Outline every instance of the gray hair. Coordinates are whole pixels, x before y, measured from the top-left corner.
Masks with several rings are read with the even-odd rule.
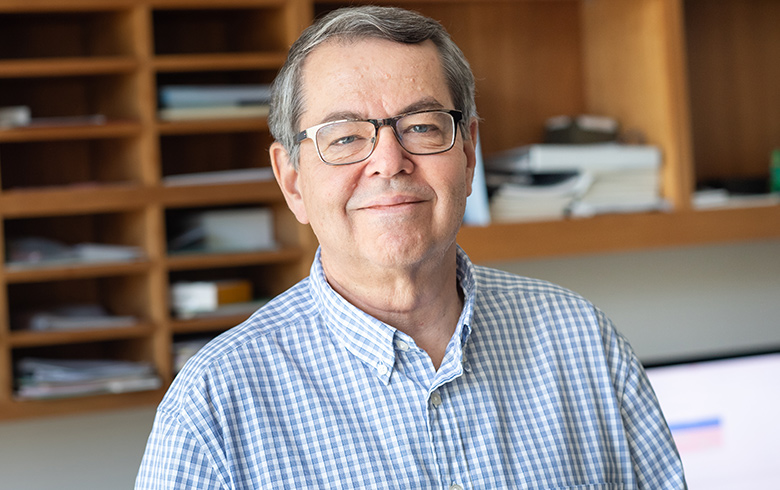
[[[388,40],[400,43],[415,44],[431,40],[437,47],[455,109],[463,111],[462,135],[466,138],[470,137],[467,128],[470,120],[477,116],[474,98],[475,82],[468,61],[440,23],[416,12],[394,7],[361,6],[338,9],[321,18],[308,27],[291,47],[286,61],[272,84],[272,99],[268,121],[271,134],[287,151],[293,164],[297,169],[299,154],[298,146],[294,140],[303,111],[303,99],[301,83],[303,65],[306,58],[317,46],[332,38],[350,41],[370,38]]]

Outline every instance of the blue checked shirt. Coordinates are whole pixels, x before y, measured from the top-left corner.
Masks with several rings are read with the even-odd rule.
[[[249,320],[220,336],[192,359],[175,380],[159,408],[136,482],[137,489],[386,488],[453,489],[680,489],[685,487],[680,459],[646,375],[630,348],[602,312],[576,294],[550,284],[472,265],[463,251],[458,250],[458,278],[465,297],[463,311],[440,368],[435,371],[428,355],[408,336],[353,307],[328,286],[317,254],[310,276],[256,312]]]

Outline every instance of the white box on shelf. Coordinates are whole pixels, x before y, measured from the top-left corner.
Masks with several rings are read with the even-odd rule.
[[[183,282],[177,282],[171,286],[171,298],[172,308],[176,316],[180,318],[185,318],[202,313],[216,311],[225,305],[250,302],[252,298],[252,284],[247,280],[236,279],[230,280]]]
[[[276,248],[275,238],[274,240],[273,215],[270,208],[248,208],[244,209],[213,210],[204,212],[199,218],[204,231],[204,245],[207,250],[216,251],[266,250]]]

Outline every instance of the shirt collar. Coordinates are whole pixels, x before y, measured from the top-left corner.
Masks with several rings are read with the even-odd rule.
[[[385,383],[389,383],[396,357],[394,339],[397,335],[397,329],[367,314],[353,305],[332,289],[326,279],[321,261],[321,251],[318,247],[310,272],[310,281],[312,293],[324,322],[336,341],[363,362],[372,368],[377,376]],[[464,295],[464,306],[453,338],[448,346],[448,351],[452,348],[456,348],[458,362],[462,356],[460,351],[467,341],[471,331],[471,323],[475,294],[475,284],[472,264],[463,250],[457,247],[457,278]],[[455,341],[456,337],[460,342]]]

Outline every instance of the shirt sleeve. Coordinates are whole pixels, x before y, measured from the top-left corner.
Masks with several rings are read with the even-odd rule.
[[[163,411],[158,411],[146,448],[135,484],[135,490],[187,489],[192,488],[225,489],[229,488],[216,470],[213,460],[204,449],[202,442],[191,431],[184,427],[176,417]]]
[[[639,489],[658,489],[681,490],[687,488],[684,477],[681,459],[653,389],[643,367],[626,340],[615,331],[610,321],[603,313],[599,312],[601,324],[612,331],[613,347],[620,354],[612,359],[613,369],[616,374],[616,391],[619,398],[621,414],[630,452],[633,468]]]

